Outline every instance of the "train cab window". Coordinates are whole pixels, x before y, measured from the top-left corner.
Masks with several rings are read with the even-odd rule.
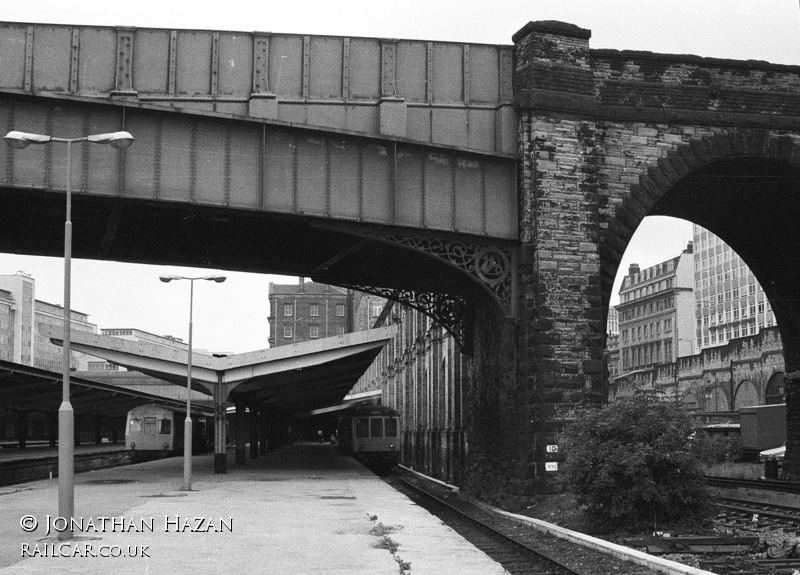
[[[369,437],[369,419],[365,418],[356,418],[356,437],[360,438]]]
[[[370,419],[370,437],[383,437],[383,418],[376,417]]]
[[[159,419],[159,434],[165,434],[169,435],[171,432],[171,427],[172,421],[169,419]]]
[[[155,435],[156,431],[157,419],[154,417],[144,417],[144,433],[150,435]]]
[[[392,417],[384,418],[385,426],[385,437],[396,437],[398,429],[398,420]]]
[[[140,433],[142,429],[142,419],[131,419],[129,423],[129,433]]]

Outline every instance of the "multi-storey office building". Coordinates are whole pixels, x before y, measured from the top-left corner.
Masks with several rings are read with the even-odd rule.
[[[701,349],[727,344],[731,339],[757,334],[762,328],[775,326],[775,319],[770,304],[763,290],[752,272],[735,252],[719,238],[704,228],[695,225],[693,229],[694,243],[694,266],[696,337]]]
[[[61,329],[63,325],[63,307],[35,299],[35,279],[27,274],[19,273],[11,275],[0,275],[0,359],[57,372],[61,371],[63,364],[63,353],[61,347],[52,344],[48,338],[40,334],[38,325],[48,325]],[[97,326],[89,322],[87,314],[71,310],[71,330],[97,333]],[[90,358],[84,354],[72,351],[70,361],[71,366],[78,370],[85,370]]]
[[[269,325],[270,329],[269,338],[270,348],[308,340],[346,334],[353,331],[353,298],[349,290],[319,283],[307,282],[301,276],[297,284],[277,284],[270,282],[268,295],[270,307]]]
[[[161,336],[135,328],[104,328],[100,330],[102,335],[109,336],[132,341],[151,343],[158,346],[179,349],[184,351],[188,351],[188,344],[184,343],[182,339],[170,336]],[[125,369],[99,358],[92,358],[88,363],[87,369],[90,371],[124,371]],[[207,353],[207,351],[201,349],[193,348],[193,353]]]
[[[678,357],[694,354],[696,350],[693,307],[694,302],[693,289],[693,247],[691,243],[680,255],[641,271],[638,264],[631,264],[619,292],[620,302],[616,307],[619,317],[619,340],[620,374],[662,363],[671,363]]]

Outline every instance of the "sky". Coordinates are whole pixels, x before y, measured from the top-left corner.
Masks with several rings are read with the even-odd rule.
[[[571,0],[405,0],[396,3],[377,0],[308,0],[292,2],[224,0],[220,2],[173,0],[137,0],[131,3],[88,0],[0,0],[0,20],[14,22],[223,30],[436,40],[510,45],[513,34],[530,21],[559,20],[592,30],[591,48],[627,49],[721,58],[762,60],[782,64],[800,65],[800,2],[796,0]],[[296,278],[211,270],[72,260],[72,308],[87,314],[100,328],[133,327],[153,333],[188,339],[189,281],[161,283],[157,276],[171,274],[192,277],[220,273],[228,278],[224,283],[194,282],[193,347],[210,351],[239,353],[268,347],[268,282],[295,283]],[[623,273],[633,261],[646,268],[680,253],[691,238],[691,223],[661,217],[646,219],[636,233],[618,269]],[[0,254],[0,275],[23,271],[36,278],[36,298],[59,305],[63,303],[63,259]]]

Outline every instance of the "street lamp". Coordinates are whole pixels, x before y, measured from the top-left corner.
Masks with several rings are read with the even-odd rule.
[[[66,521],[67,528],[59,532],[58,539],[71,539],[73,535],[71,526],[74,513],[74,414],[70,399],[70,366],[71,344],[70,334],[71,314],[70,304],[71,280],[72,233],[71,210],[71,145],[77,142],[88,142],[100,144],[109,144],[116,149],[124,149],[130,146],[134,140],[133,136],[125,131],[101,134],[69,139],[17,131],[9,131],[4,138],[11,148],[22,149],[31,144],[65,143],[67,147],[66,162],[66,209],[64,241],[64,294],[63,317],[63,358],[62,403],[59,409],[58,440],[58,497],[59,517]]]
[[[190,284],[189,321],[188,344],[187,379],[186,408],[186,415],[184,423],[184,476],[182,490],[191,492],[192,474],[192,431],[191,408],[192,378],[192,339],[193,317],[193,286],[195,280],[206,280],[221,283],[226,280],[226,276],[214,275],[204,276],[191,278],[182,276],[172,275],[164,275],[159,278],[162,282],[167,283],[174,280],[188,280]]]

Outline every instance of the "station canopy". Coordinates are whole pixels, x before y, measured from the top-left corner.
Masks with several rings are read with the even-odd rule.
[[[302,414],[340,404],[394,334],[396,327],[390,326],[245,353],[220,356],[192,353],[192,389],[214,396],[216,392],[224,404],[227,398],[269,405],[285,413]],[[91,333],[72,331],[71,336],[72,349],[180,386],[187,386],[188,351]],[[61,345],[61,329],[42,325],[40,330],[57,345]]]

